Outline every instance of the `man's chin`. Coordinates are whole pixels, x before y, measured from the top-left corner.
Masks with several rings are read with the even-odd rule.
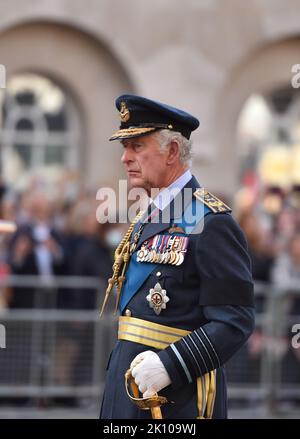
[[[137,175],[129,175],[128,178],[128,180],[130,187],[134,188],[136,187],[140,188],[144,188],[145,184],[145,183],[142,177]]]

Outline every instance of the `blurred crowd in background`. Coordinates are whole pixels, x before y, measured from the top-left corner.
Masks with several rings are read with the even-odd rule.
[[[96,220],[96,211],[97,205],[95,194],[83,189],[78,191],[76,200],[67,199],[63,189],[60,196],[55,198],[48,193],[40,182],[33,181],[29,188],[21,193],[17,193],[6,187],[2,186],[1,209],[1,219],[10,220],[17,222],[17,231],[13,236],[4,234],[1,238],[0,274],[2,278],[10,274],[14,275],[67,276],[89,276],[95,278],[108,279],[110,275],[112,266],[112,254],[116,241],[122,237],[117,225],[101,224]],[[27,288],[7,288],[2,291],[1,300],[1,308],[32,308],[36,306],[33,295]],[[57,298],[57,303],[49,303],[45,305],[62,309],[95,309],[97,298],[89,294],[65,294],[61,291]]]
[[[261,189],[257,194],[244,187],[236,195],[235,205],[236,217],[247,238],[252,267],[252,274],[256,287],[260,285],[262,290],[272,295],[283,293],[281,302],[276,302],[281,309],[273,309],[273,313],[278,311],[281,321],[276,322],[278,329],[272,334],[265,332],[266,312],[270,302],[267,295],[259,294],[259,288],[255,288],[256,309],[257,321],[256,328],[244,350],[247,351],[244,361],[235,368],[236,375],[231,377],[235,381],[239,381],[239,377],[243,376],[248,381],[256,380],[261,372],[261,354],[267,350],[281,361],[280,379],[283,384],[297,385],[300,381],[300,349],[293,348],[291,344],[291,327],[300,321],[300,298],[299,294],[300,276],[300,215],[299,192],[297,188],[285,192],[274,187]],[[299,404],[299,398],[292,398],[295,403]],[[259,317],[263,317],[258,323]]]

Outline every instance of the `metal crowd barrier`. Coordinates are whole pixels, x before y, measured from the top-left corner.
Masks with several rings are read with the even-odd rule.
[[[271,418],[300,418],[300,347],[296,348],[292,346],[292,340],[295,335],[292,331],[293,326],[300,323],[300,284],[291,283],[281,286],[273,284],[255,283],[256,311],[256,328],[248,342],[227,364],[228,389],[230,413],[234,417]]]
[[[5,329],[5,348],[0,348],[0,418],[11,417],[98,417],[103,390],[107,359],[116,339],[117,317],[113,316],[111,308],[99,319],[99,311],[107,281],[80,277],[59,277],[11,276],[0,280],[0,296],[9,289],[25,295],[31,293],[33,308],[11,309],[0,309],[0,323]],[[229,410],[230,417],[300,417],[300,348],[293,348],[291,342],[293,335],[290,328],[295,324],[300,324],[300,288],[296,285],[277,286],[268,284],[255,284],[257,306],[256,319],[256,331],[245,346],[227,363]],[[92,297],[85,310],[80,306],[86,302],[87,294]]]
[[[102,396],[106,363],[116,338],[117,318],[110,312],[99,319],[99,311],[106,285],[106,281],[91,278],[75,277],[12,276],[0,281],[0,295],[9,288],[12,294],[17,290],[18,295],[31,295],[30,303],[33,303],[33,308],[0,309],[0,323],[5,329],[5,348],[0,349],[0,417],[18,417],[25,413],[25,416],[36,417],[39,412],[44,416],[48,416],[46,412],[60,414],[56,408],[66,409],[66,416],[93,417],[99,416],[100,404]],[[88,300],[89,309],[80,309],[80,305],[86,303],[87,295],[92,295],[94,300]],[[60,295],[65,300],[59,300]]]

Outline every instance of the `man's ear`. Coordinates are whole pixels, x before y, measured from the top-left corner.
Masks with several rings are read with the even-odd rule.
[[[168,152],[167,164],[169,165],[173,165],[178,159],[180,155],[180,150],[178,142],[176,140],[172,140],[169,145]]]

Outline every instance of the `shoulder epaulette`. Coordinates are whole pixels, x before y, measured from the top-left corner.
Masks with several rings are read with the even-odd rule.
[[[213,213],[221,213],[230,212],[233,210],[215,196],[206,190],[202,188],[198,188],[193,194],[196,198],[212,210]]]

